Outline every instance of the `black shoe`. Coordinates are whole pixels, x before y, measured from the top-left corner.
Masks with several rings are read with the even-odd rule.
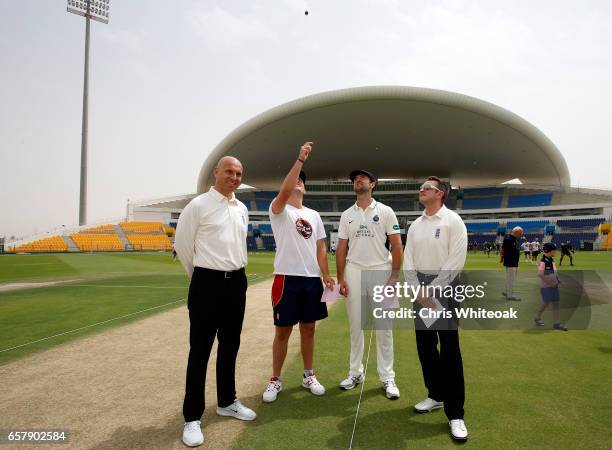
[[[564,331],[568,331],[568,328],[563,325],[564,324],[557,323],[553,325],[553,329],[558,330]]]

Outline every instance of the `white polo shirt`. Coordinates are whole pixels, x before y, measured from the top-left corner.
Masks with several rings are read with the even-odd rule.
[[[193,199],[184,209],[179,218],[176,231],[174,248],[190,279],[195,266],[222,271],[234,271],[244,267],[247,263],[247,250],[246,241],[248,226],[248,211],[246,206],[236,198],[233,193],[230,200],[212,187],[209,191]]]
[[[364,210],[355,204],[342,213],[339,225],[338,238],[348,240],[348,248],[347,261],[365,267],[371,267],[381,265],[392,261],[391,252],[384,246],[388,235],[401,233],[395,213],[390,207],[372,199],[370,205]]]
[[[415,284],[415,276],[414,271],[428,274],[438,274],[437,278],[432,281],[432,285],[446,286],[464,267],[467,253],[467,232],[465,224],[458,214],[443,205],[433,216],[428,216],[425,212],[413,222],[408,230],[404,255],[404,269],[408,281]]]
[[[299,209],[287,204],[281,214],[274,214],[270,205],[269,214],[276,245],[276,253],[274,263],[274,274],[291,275],[309,277],[320,277],[320,270],[317,259],[317,241],[326,237],[323,223],[318,212],[306,207]]]

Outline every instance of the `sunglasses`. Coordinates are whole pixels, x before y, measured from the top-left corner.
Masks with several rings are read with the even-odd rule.
[[[439,188],[430,183],[425,183],[421,185],[419,190],[422,191],[430,190],[432,189],[437,191],[442,192]]]

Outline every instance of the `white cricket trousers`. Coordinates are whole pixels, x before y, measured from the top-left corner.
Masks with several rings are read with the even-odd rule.
[[[373,303],[372,298],[372,288],[374,284],[384,284],[391,273],[391,263],[372,267],[363,267],[348,261],[345,270],[345,279],[349,292],[345,302],[350,329],[350,340],[351,344],[349,366],[349,376],[359,376],[363,374],[364,334],[361,323],[362,311],[371,311]],[[376,325],[376,339],[377,365],[379,377],[382,382],[395,379],[395,374],[393,367],[394,357],[392,324],[390,320],[377,320]],[[372,276],[367,276],[366,284],[373,284],[367,288],[367,292],[362,292],[362,271],[378,271]],[[375,323],[371,317],[369,323]],[[369,302],[369,306],[364,302]]]

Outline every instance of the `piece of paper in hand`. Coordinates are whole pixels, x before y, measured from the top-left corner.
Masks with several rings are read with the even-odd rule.
[[[333,303],[337,301],[340,296],[340,285],[335,283],[332,289],[325,287],[321,300],[321,302],[329,303]]]
[[[421,318],[426,327],[429,328],[438,320],[438,316],[430,313],[430,317]],[[429,309],[438,313],[439,313],[444,310],[444,309],[439,300],[434,297],[432,299],[435,305],[435,308],[429,308]]]

